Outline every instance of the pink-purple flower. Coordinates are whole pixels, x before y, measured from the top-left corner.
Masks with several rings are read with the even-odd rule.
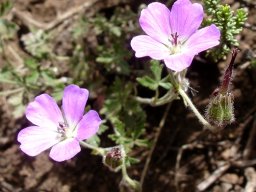
[[[54,99],[47,94],[42,94],[36,97],[34,101],[29,104],[26,110],[26,118],[35,125],[30,126],[21,130],[18,135],[18,140],[21,144],[20,147],[23,152],[30,156],[35,156],[45,150],[51,148],[50,153],[51,158],[56,161],[64,161],[72,158],[81,150],[79,142],[93,136],[98,131],[101,120],[97,112],[93,110],[91,110],[84,115],[84,110],[89,94],[88,90],[79,87],[75,85],[69,85],[64,90],[62,102],[62,108],[60,109]]]
[[[146,8],[142,10],[139,20],[140,25],[147,35],[140,35],[133,38],[131,42],[131,46],[136,53],[135,56],[140,57],[148,56],[157,60],[164,60],[165,65],[169,68],[175,71],[181,71],[190,66],[194,56],[203,51],[213,47],[219,44],[220,32],[218,28],[213,24],[204,28],[198,29],[202,22],[204,14],[202,5],[195,3],[191,4],[190,0],[177,0],[173,5],[171,11],[163,4],[158,2],[151,3]]]

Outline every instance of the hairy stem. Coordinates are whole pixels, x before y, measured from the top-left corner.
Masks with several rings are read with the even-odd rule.
[[[171,102],[175,99],[177,98],[177,94],[175,93],[173,89],[172,89],[170,90],[166,93],[166,94],[159,98],[154,98],[156,97],[150,98],[143,98],[138,96],[134,97],[135,100],[140,103],[147,104],[148,104],[155,107],[158,106],[164,105]]]
[[[88,148],[95,151],[96,152],[98,152],[96,153],[102,156],[104,156],[107,150],[103,148],[97,147],[89,144],[83,141],[80,141],[81,146],[86,147],[84,148]]]
[[[229,90],[229,88],[231,81],[233,68],[235,59],[238,53],[238,49],[236,48],[232,50],[232,57],[230,63],[225,72],[224,75],[221,87],[220,88],[220,93],[225,95]]]
[[[194,105],[191,100],[186,93],[182,88],[178,88],[178,90],[177,90],[180,95],[187,104],[191,109],[198,119],[204,126],[212,131],[215,131],[215,128],[207,121],[205,119],[197,109]]]
[[[122,170],[123,181],[127,184],[128,184],[130,188],[131,188],[136,192],[141,192],[141,187],[140,183],[135,180],[131,179],[128,174],[127,171],[127,169],[125,161],[126,157],[125,152],[122,146],[122,151],[123,155],[121,168]]]

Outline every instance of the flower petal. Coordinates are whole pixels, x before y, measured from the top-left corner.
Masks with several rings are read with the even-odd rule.
[[[171,10],[170,17],[170,21],[172,34],[176,33],[177,32],[179,38],[177,38],[182,40],[180,41],[184,41],[194,33],[199,27],[202,22],[204,13],[203,12],[203,6],[197,3],[192,4],[189,0],[177,0],[173,5]]]
[[[168,39],[171,33],[170,22],[170,12],[168,8],[163,4],[161,3],[156,2],[149,4],[148,7],[142,10],[141,13],[139,20],[140,25],[147,35],[151,36],[154,39],[159,42],[166,44],[168,44]]]
[[[62,102],[62,106],[65,117],[70,127],[72,127],[76,126],[78,122],[82,119],[84,111],[85,106],[88,98],[89,93],[87,89],[83,89],[75,85],[68,85],[64,90],[63,98]]]
[[[81,141],[89,138],[93,136],[98,130],[101,123],[101,120],[97,112],[93,110],[90,110],[89,112],[84,115],[82,119],[77,126],[77,136],[76,138]]]
[[[180,53],[178,54],[170,55],[170,56],[164,59],[165,65],[172,70],[176,71],[178,72],[183,70],[191,65],[194,55],[192,55],[185,53]]]
[[[62,114],[57,104],[53,98],[46,94],[42,94],[42,95],[37,96],[33,102],[29,103],[29,104],[26,110],[26,118],[34,124],[39,126],[43,126],[51,129],[56,130],[59,124],[59,122],[63,122],[63,119]]]
[[[198,54],[198,53],[213,47],[219,44],[220,36],[220,30],[213,24],[211,25],[203,28],[199,30],[191,36],[185,44],[186,47],[190,47],[190,49],[194,54]]]
[[[73,138],[68,138],[70,139],[66,139],[57,144],[53,146],[50,152],[50,157],[54,160],[59,162],[64,161],[70,159],[75,156],[75,155],[81,151],[81,148],[79,144],[79,141]]]
[[[169,50],[166,46],[161,43],[158,42],[149,36],[145,35],[135,36],[131,41],[131,45],[132,49],[136,52],[135,56],[138,57],[150,56],[151,58],[159,60],[163,59],[168,56],[170,51]]]
[[[59,142],[59,137],[58,133],[48,129],[49,128],[35,126],[31,126],[21,130],[18,134],[17,139],[21,144],[20,147],[23,152],[30,156],[35,156]]]

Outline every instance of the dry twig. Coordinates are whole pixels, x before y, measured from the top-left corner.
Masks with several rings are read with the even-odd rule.
[[[86,1],[81,5],[71,9],[68,11],[58,16],[57,17],[56,19],[51,22],[47,23],[43,23],[35,20],[28,14],[30,13],[25,13],[20,11],[15,8],[12,9],[12,13],[16,15],[18,17],[25,23],[29,26],[33,26],[41,29],[45,31],[49,31],[51,30],[63,22],[67,19],[83,11],[88,8],[93,6],[96,3],[100,1],[98,0],[89,0],[91,1]]]
[[[251,129],[249,130],[250,132],[249,137],[246,144],[243,154],[243,157],[246,159],[252,159],[250,158],[254,155],[255,149],[255,145],[256,129],[256,118],[254,118],[253,124]]]
[[[256,190],[256,173],[254,168],[250,167],[246,169],[245,170],[245,175],[247,180],[247,184],[246,184],[244,192],[255,192]]]
[[[150,150],[147,158],[145,164],[140,181],[141,186],[143,189],[143,184],[150,164],[152,156],[154,151],[160,135],[163,127],[164,127],[168,113],[170,109],[171,105],[171,104],[170,102],[167,106],[162,118],[160,121],[159,125],[156,129],[156,132],[152,147],[151,146],[151,150]]]
[[[211,185],[219,178],[229,169],[231,165],[230,163],[228,163],[224,164],[224,165],[220,167],[216,170],[205,180],[200,183],[199,184],[197,187],[198,191],[203,191],[205,190]]]

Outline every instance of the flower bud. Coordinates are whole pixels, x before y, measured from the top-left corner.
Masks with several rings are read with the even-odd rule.
[[[103,163],[108,167],[109,167],[110,170],[114,171],[122,165],[123,158],[122,151],[119,147],[114,147],[110,149],[106,154],[103,159]]]
[[[217,126],[222,127],[232,123],[235,120],[234,115],[234,107],[233,96],[229,89],[231,82],[234,63],[236,57],[239,50],[235,48],[232,52],[232,57],[230,63],[225,71],[224,75],[223,80],[220,87],[214,91],[212,95],[213,95],[208,106],[206,110],[206,117],[209,122],[214,124]]]
[[[206,110],[206,117],[209,122],[214,124],[217,126],[221,127],[231,123],[235,121],[234,114],[233,99],[233,95],[230,93],[222,94],[218,93],[217,95],[213,96],[213,97],[210,101],[210,102]]]

